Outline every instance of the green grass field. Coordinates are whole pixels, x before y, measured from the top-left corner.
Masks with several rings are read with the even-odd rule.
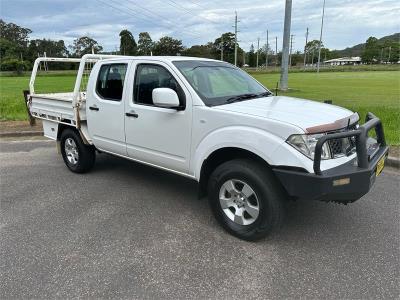
[[[400,71],[360,71],[356,72],[327,72],[318,74],[312,73],[289,73],[289,85],[291,90],[284,95],[321,101],[326,100],[333,100],[333,103],[350,109],[359,112],[363,120],[368,111],[372,112],[383,120],[387,141],[393,145],[400,145]],[[23,103],[22,89],[28,89],[29,77],[0,77],[0,120],[26,120],[26,110]],[[37,77],[36,92],[72,91],[74,83],[74,76],[58,74],[54,76],[50,75]],[[269,89],[274,90],[276,83],[279,79],[279,74],[261,73],[252,73],[252,75]]]

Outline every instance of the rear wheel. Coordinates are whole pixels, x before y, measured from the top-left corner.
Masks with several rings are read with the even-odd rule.
[[[208,186],[208,191],[210,206],[216,218],[225,229],[232,234],[242,239],[249,240],[255,240],[263,238],[273,231],[281,226],[285,213],[284,204],[286,197],[279,184],[269,169],[252,160],[239,159],[226,162],[218,167],[211,175]]]
[[[83,173],[89,171],[93,166],[95,162],[95,150],[93,146],[85,145],[82,140],[80,136],[75,130],[71,129],[65,129],[61,135],[61,151],[63,159],[66,165],[72,172],[79,173]]]

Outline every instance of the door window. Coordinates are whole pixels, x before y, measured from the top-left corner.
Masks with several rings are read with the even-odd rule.
[[[127,68],[127,64],[105,64],[100,67],[99,75],[97,80],[96,89],[97,94],[104,99],[115,101],[121,101],[122,97],[124,81],[126,73]]]
[[[160,65],[150,64],[141,64],[137,66],[134,87],[134,102],[138,104],[149,105],[153,105],[152,94],[153,89],[158,88],[170,88],[174,90],[177,94],[180,102],[180,106],[185,107],[185,93],[171,73],[166,69]]]

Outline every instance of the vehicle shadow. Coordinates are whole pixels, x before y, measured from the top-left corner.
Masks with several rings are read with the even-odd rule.
[[[209,230],[217,231],[220,234],[226,234],[217,224],[208,206],[206,198],[199,199],[197,182],[193,180],[171,173],[121,158],[105,154],[100,154],[94,168],[93,173],[99,174],[104,172],[111,173],[114,178],[124,182],[122,184],[131,185],[132,193],[134,193],[135,188],[132,182],[140,186],[142,193],[152,193],[155,189],[161,194],[165,196],[162,200],[166,206],[179,206],[182,215],[188,214],[192,218],[198,218],[197,222],[210,226]],[[334,203],[327,203],[315,201],[290,201],[287,205],[287,216],[284,224],[280,231],[270,236],[267,240],[269,244],[274,241],[280,243],[285,240],[300,239],[321,238],[340,231],[344,233],[355,226],[353,215],[357,205],[353,204],[347,206]],[[156,205],[154,199],[154,203],[149,205]]]

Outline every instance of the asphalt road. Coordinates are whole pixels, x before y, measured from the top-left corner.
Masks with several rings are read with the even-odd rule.
[[[90,174],[78,175],[69,172],[56,152],[53,143],[40,141],[26,142],[4,142],[0,143],[1,214],[0,233],[0,298],[147,298],[177,299],[220,298],[326,298],[330,299],[347,298],[371,299],[400,297],[399,235],[400,229],[399,174],[388,169],[379,177],[372,191],[358,202],[347,206],[320,202],[295,202],[290,205],[286,224],[280,232],[265,240],[255,243],[241,241],[224,232],[212,217],[206,201],[197,199],[197,186],[189,180],[104,154],[99,156],[95,169]]]

